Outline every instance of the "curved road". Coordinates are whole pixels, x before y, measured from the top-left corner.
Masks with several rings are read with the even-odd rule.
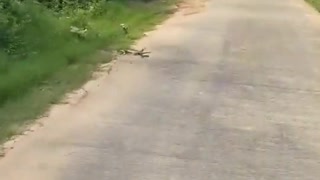
[[[18,142],[5,158],[0,161],[0,180],[195,180],[318,180],[320,176],[320,15],[301,0],[210,0],[204,12],[189,16],[174,16],[159,29],[138,43],[139,47],[146,47],[153,52],[151,58],[145,59],[122,57],[115,66],[111,74],[90,83],[88,96],[75,105],[62,105],[53,109],[50,117],[45,120],[45,126]]]

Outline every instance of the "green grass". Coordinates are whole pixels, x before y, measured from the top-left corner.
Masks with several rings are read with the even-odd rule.
[[[320,0],[307,0],[305,1],[311,4],[311,5],[315,7],[319,12],[320,10]]]
[[[40,23],[26,28],[23,38],[26,38],[26,42],[31,42],[29,47],[28,52],[35,50],[34,54],[24,59],[17,60],[9,56],[4,53],[0,53],[0,142],[4,141],[13,135],[18,133],[21,128],[26,124],[30,123],[46,111],[53,104],[58,103],[65,94],[79,87],[91,77],[92,72],[96,69],[98,64],[110,62],[111,57],[97,55],[97,50],[102,49],[106,50],[110,52],[115,49],[128,47],[134,40],[140,37],[144,31],[151,30],[153,26],[165,19],[169,13],[168,8],[171,3],[155,2],[148,3],[136,2],[135,3],[127,4],[122,3],[108,4],[108,9],[106,13],[88,17],[86,14],[81,17],[81,12],[77,12],[76,18],[72,17],[56,18],[46,13],[36,17]],[[79,40],[69,33],[69,28],[72,23],[80,23],[85,22],[89,24],[89,34],[87,39],[83,40]],[[130,27],[130,39],[124,36],[118,24],[125,23]]]

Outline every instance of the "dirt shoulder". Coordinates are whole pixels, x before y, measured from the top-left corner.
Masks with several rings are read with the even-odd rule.
[[[199,13],[205,10],[206,6],[207,0],[185,0],[177,5],[179,9],[179,13],[183,15],[190,15],[194,14]]]

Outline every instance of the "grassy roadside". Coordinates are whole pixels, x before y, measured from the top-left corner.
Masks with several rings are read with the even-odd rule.
[[[320,0],[304,0],[313,6],[314,7],[320,12]]]
[[[169,2],[158,1],[146,3],[144,2],[136,2],[127,4],[119,3],[108,5],[108,11],[97,17],[93,17],[85,21],[91,24],[89,31],[93,31],[96,37],[82,41],[74,40],[68,35],[61,33],[61,36],[52,36],[52,34],[46,34],[49,28],[55,28],[62,32],[70,25],[70,18],[59,19],[59,22],[54,22],[55,27],[51,27],[39,25],[41,32],[30,31],[29,37],[36,38],[30,40],[37,42],[37,34],[43,34],[44,38],[42,37],[37,46],[43,48],[41,50],[21,61],[12,60],[8,63],[8,58],[4,53],[0,53],[0,142],[4,141],[10,137],[18,133],[23,125],[31,122],[46,111],[53,104],[58,103],[64,94],[79,87],[91,77],[91,73],[96,69],[97,65],[111,61],[111,55],[108,57],[95,56],[97,50],[102,49],[106,50],[110,52],[115,49],[128,47],[134,40],[140,37],[144,31],[151,30],[152,27],[166,18],[169,12],[168,8],[171,4],[173,0]],[[120,28],[119,23],[126,23],[130,28],[130,35],[131,39],[126,38]],[[88,17],[84,13],[83,17],[77,16],[79,19]],[[57,21],[57,19],[52,19],[52,21]]]

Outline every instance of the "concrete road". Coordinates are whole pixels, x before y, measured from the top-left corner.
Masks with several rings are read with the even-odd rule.
[[[115,66],[112,74],[91,82],[88,96],[80,102],[72,105],[62,105],[53,109],[50,117],[45,120],[45,126],[16,143],[15,147],[0,163],[0,180],[195,180],[318,180],[320,176],[320,15],[301,0],[213,0],[208,2],[206,10],[201,13],[189,16],[176,16],[169,20],[158,30],[139,42],[137,46],[152,49],[152,57],[148,59],[122,57]]]

